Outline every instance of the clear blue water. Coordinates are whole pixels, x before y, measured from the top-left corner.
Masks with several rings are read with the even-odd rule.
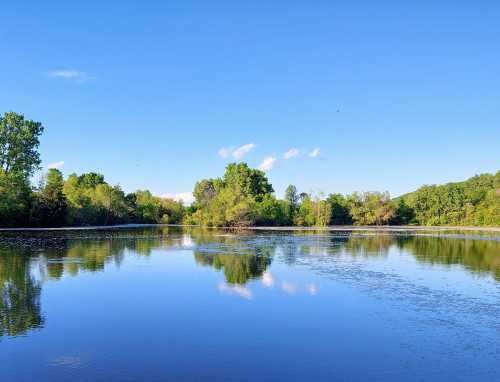
[[[117,230],[10,233],[0,233],[0,381],[7,381],[273,381],[500,381],[500,242],[498,237],[461,234],[430,236],[350,233],[302,232],[239,232],[192,229],[139,228]]]

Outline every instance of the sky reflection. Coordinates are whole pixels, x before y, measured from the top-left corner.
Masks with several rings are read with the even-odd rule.
[[[384,380],[493,380],[499,370],[496,361],[500,352],[500,244],[498,240],[388,235],[340,235],[320,233],[230,232],[197,229],[179,230],[164,228],[87,232],[40,233],[28,238],[5,235],[0,238],[0,362],[5,380],[31,381],[34,374],[39,381],[64,380],[72,370],[78,370],[71,380],[141,379],[150,370],[149,379],[160,380],[166,375],[179,380],[207,378],[216,379],[222,374],[241,380],[288,376],[287,380],[328,380],[338,372],[348,380],[367,380],[384,374]],[[222,361],[230,369],[216,372],[212,365]],[[236,356],[241,353],[253,355],[243,358]],[[280,348],[280,361],[274,356]],[[196,367],[189,366],[194,358]]]

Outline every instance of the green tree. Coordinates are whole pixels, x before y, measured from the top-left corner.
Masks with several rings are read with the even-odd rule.
[[[413,209],[407,204],[403,198],[402,198],[397,201],[397,206],[395,211],[395,215],[391,221],[391,224],[407,225],[413,223],[415,218],[415,213]]]
[[[23,174],[9,173],[7,174],[0,171],[0,227],[7,227],[24,226],[28,224],[29,218],[29,214],[32,196],[31,188],[28,180]]]
[[[101,214],[100,223],[105,225],[112,224],[117,224],[127,222],[130,212],[125,196],[119,185],[111,186],[106,183],[98,183],[95,188],[95,192],[92,199],[93,204],[98,208]]]
[[[349,208],[348,201],[342,194],[330,194],[327,199],[327,201],[331,207],[331,220],[330,224],[335,225],[347,225],[352,224],[352,219]]]
[[[203,180],[197,183],[193,193],[196,199],[196,209],[186,220],[192,223],[196,223],[205,226],[244,226],[253,225],[258,219],[257,206],[265,199],[272,195],[273,189],[265,174],[261,171],[249,168],[245,163],[235,163],[227,165],[223,178]]]
[[[223,179],[224,188],[229,188],[238,193],[255,198],[256,201],[261,201],[265,195],[270,194],[274,192],[272,185],[269,182],[264,172],[256,169],[252,169],[245,163],[232,163],[227,166]]]
[[[295,186],[290,184],[286,189],[285,192],[285,201],[289,203],[290,207],[294,210],[296,209],[299,201],[299,195],[296,187]]]
[[[97,185],[106,183],[104,182],[104,175],[93,172],[88,172],[90,173],[85,173],[79,176],[78,179],[79,185],[84,188],[95,188]]]
[[[136,207],[135,216],[139,223],[159,223],[161,218],[161,205],[160,200],[152,195],[150,191],[144,190],[139,190],[135,192],[136,196]]]
[[[137,207],[135,199],[132,207],[130,197],[125,196],[119,185],[111,186],[105,182],[104,178],[101,174],[93,173],[87,173],[79,176],[72,174],[69,176],[64,184],[63,191],[68,201],[69,206],[68,221],[71,225],[103,225],[125,223],[131,221],[138,217],[142,219],[143,216],[137,216],[136,211]]]
[[[64,182],[62,173],[56,169],[50,169],[47,174],[44,184],[43,183],[38,191],[34,196],[34,201],[32,209],[31,224],[34,225],[44,227],[60,226],[65,224],[66,220],[67,206],[67,200],[63,192]]]
[[[290,210],[288,201],[280,200],[276,199],[273,195],[266,195],[261,202],[256,204],[256,224],[264,226],[284,226],[292,224],[292,217],[289,211]]]
[[[500,171],[495,174],[484,174],[475,176],[465,181],[440,185],[426,185],[414,192],[401,197],[414,212],[415,216],[414,220],[419,224],[426,225],[493,225],[500,225]]]
[[[331,209],[331,205],[325,200],[321,200],[320,195],[314,198],[309,195],[304,195],[294,218],[294,224],[300,226],[318,226],[322,227],[326,226],[330,223],[332,210]]]
[[[286,189],[285,192],[285,197],[284,199],[287,204],[287,212],[288,218],[292,223],[297,209],[300,198],[296,187],[295,186],[290,184]]]
[[[351,215],[355,225],[379,225],[388,224],[395,215],[395,208],[388,192],[381,193],[379,192],[370,192],[356,193],[356,192],[347,197]]]
[[[177,224],[181,223],[183,219],[184,215],[184,207],[182,203],[169,198],[160,198],[161,213],[162,217],[161,218],[161,223]]]
[[[0,117],[0,171],[5,174],[14,173],[18,173],[27,176],[32,175],[34,171],[38,169],[41,162],[38,151],[39,141],[39,137],[42,133],[44,129],[41,123],[25,119],[23,115],[12,112],[8,112]]]
[[[218,192],[222,185],[222,181],[219,179],[204,179],[204,180],[197,182],[195,186],[193,194],[198,205],[202,206],[206,205],[215,198]]]

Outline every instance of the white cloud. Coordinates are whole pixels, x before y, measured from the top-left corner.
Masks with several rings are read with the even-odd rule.
[[[236,148],[232,147],[223,147],[218,150],[218,155],[222,158],[227,158],[231,156],[238,160],[242,159],[242,158],[257,146],[253,143],[249,143],[247,144],[246,144]]]
[[[310,295],[316,295],[317,291],[317,288],[315,284],[314,283],[310,283],[307,288],[308,291]]]
[[[226,158],[230,156],[232,150],[229,148],[220,148],[218,151],[218,155],[222,158]]]
[[[78,70],[72,69],[63,69],[61,70],[54,70],[50,71],[47,73],[49,77],[62,78],[62,79],[74,81],[79,82],[84,82],[88,80],[94,79],[94,77],[90,76],[86,73]]]
[[[262,163],[260,164],[259,169],[259,170],[264,171],[268,171],[272,169],[276,163],[277,159],[275,157],[271,156],[264,159]]]
[[[252,300],[253,296],[251,291],[246,287],[245,287],[238,285],[229,285],[224,283],[220,283],[219,285],[218,283],[218,288],[219,292],[224,293],[234,294],[238,296],[247,300]]]
[[[282,289],[285,293],[290,294],[295,294],[297,291],[297,286],[293,283],[287,282],[283,282],[282,285]]]
[[[296,157],[300,154],[300,152],[299,150],[295,148],[290,148],[283,156],[283,158],[286,160]]]
[[[232,152],[232,156],[236,159],[240,159],[242,158],[257,146],[253,143],[249,143],[239,147]]]
[[[168,193],[161,195],[161,197],[175,200],[181,202],[186,205],[192,204],[195,200],[194,195],[190,192],[180,192],[182,193],[177,193],[171,194],[173,193]]]
[[[270,288],[274,285],[274,279],[273,275],[269,272],[267,272],[267,271],[263,273],[262,278],[262,284],[267,287]]]
[[[320,149],[318,148],[313,149],[309,154],[309,157],[314,158],[315,158],[319,157],[320,153]]]
[[[48,169],[60,169],[64,166],[65,162],[63,161],[57,161],[59,162],[52,163],[47,166]]]

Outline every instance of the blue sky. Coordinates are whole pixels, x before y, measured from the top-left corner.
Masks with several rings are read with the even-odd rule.
[[[18,111],[31,119],[42,121],[46,128],[40,148],[44,166],[63,161],[62,172],[101,171],[110,183],[120,183],[126,192],[145,187],[158,194],[190,192],[196,180],[221,175],[226,164],[235,159],[244,160],[256,168],[263,163],[279,196],[290,182],[302,191],[349,192],[356,190],[389,190],[394,196],[427,184],[461,180],[478,173],[500,170],[500,5],[499,1],[343,2],[322,1],[220,2],[193,1],[147,2],[110,1],[60,2],[21,1],[2,4],[0,79],[0,111]],[[286,160],[283,155],[293,148],[299,153]]]

